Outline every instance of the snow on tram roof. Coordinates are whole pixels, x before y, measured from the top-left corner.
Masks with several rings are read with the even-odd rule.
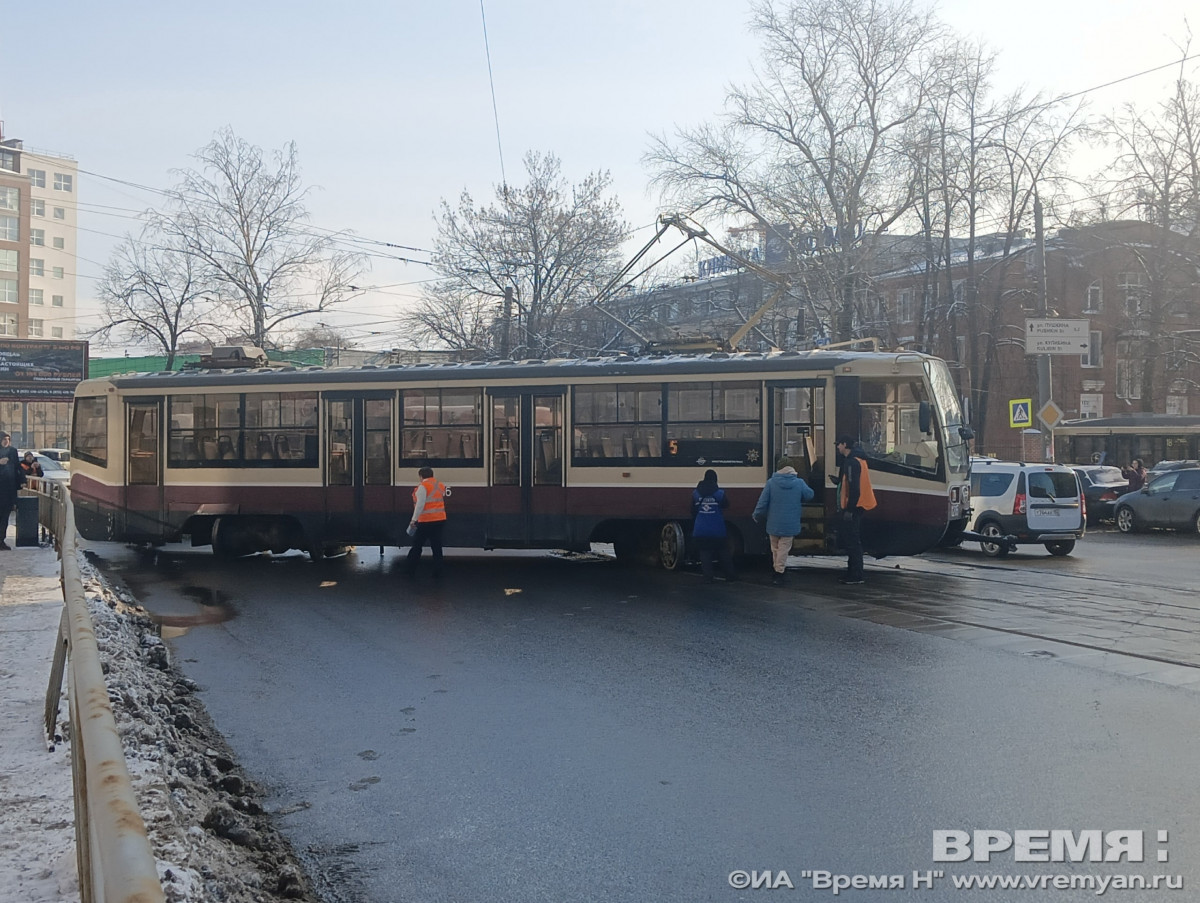
[[[445,378],[468,379],[475,377],[504,378],[519,372],[524,377],[552,377],[570,372],[578,376],[605,375],[717,373],[794,370],[823,370],[862,359],[926,359],[927,355],[912,351],[856,352],[843,349],[825,350],[819,348],[807,351],[677,353],[639,356],[623,354],[579,358],[507,360],[325,367],[274,366],[261,368],[199,369],[145,373],[115,374],[105,379],[122,388],[167,386],[185,384],[216,385],[336,382],[341,383],[377,382],[397,379],[421,381]]]

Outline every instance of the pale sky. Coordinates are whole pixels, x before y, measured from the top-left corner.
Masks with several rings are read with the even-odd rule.
[[[191,155],[224,126],[267,150],[295,140],[306,184],[317,188],[310,202],[313,224],[399,245],[430,249],[438,203],[468,190],[477,202],[490,201],[501,176],[479,0],[309,2],[217,0],[202,4],[67,0],[52,5],[0,0],[0,113],[6,137],[77,158],[80,169],[79,307],[85,327],[94,323],[94,287],[113,246],[124,233],[138,228],[130,212],[161,203],[156,194],[119,182],[164,189],[176,181],[170,170],[192,166]],[[708,120],[720,109],[727,84],[744,81],[758,44],[746,30],[750,6],[741,0],[484,0],[506,176],[514,184],[524,183],[521,157],[530,149],[556,154],[572,182],[595,170],[609,170],[629,223],[652,225],[656,208],[641,161],[649,135]],[[1008,0],[990,5],[973,0],[946,0],[938,5],[944,20],[963,33],[983,40],[1000,55],[998,86],[1071,94],[1180,59],[1187,12],[1200,24],[1196,3],[1183,0]],[[332,320],[369,348],[399,345],[389,319],[431,273],[422,266],[378,259],[359,283],[380,287]],[[1177,67],[1088,94],[1093,111],[1106,112],[1129,100],[1148,106],[1165,98]],[[631,252],[651,236],[644,230],[633,237]],[[1197,60],[1188,66],[1192,79],[1200,77]]]

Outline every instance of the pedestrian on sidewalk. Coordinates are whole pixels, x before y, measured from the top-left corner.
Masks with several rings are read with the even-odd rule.
[[[814,498],[814,491],[787,462],[787,458],[780,458],[777,470],[767,481],[752,515],[754,522],[765,522],[771,548],[773,566],[772,585],[783,585],[787,559],[795,536],[801,532],[803,503]]]
[[[716,471],[709,468],[692,493],[692,508],[694,516],[692,535],[695,548],[700,558],[703,576],[709,582],[714,580],[714,562],[719,560],[722,574],[726,580],[734,580],[732,554],[728,544],[726,523],[722,512],[730,503],[724,490],[720,488]]]
[[[6,538],[9,520],[17,501],[18,491],[26,482],[25,474],[20,465],[20,459],[16,449],[11,446],[11,438],[8,432],[0,430],[0,550],[10,550]]]

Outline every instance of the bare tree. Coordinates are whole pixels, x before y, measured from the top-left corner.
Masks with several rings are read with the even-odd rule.
[[[455,209],[443,200],[432,264],[441,277],[404,321],[422,337],[481,357],[561,354],[570,344],[571,325],[561,322],[566,314],[591,301],[619,268],[619,249],[626,230],[617,199],[606,196],[612,180],[606,173],[593,173],[574,186],[562,179],[560,162],[554,155],[529,152],[523,160],[529,181],[524,187],[498,186],[494,204],[478,207],[464,190]]]
[[[1157,228],[1120,244],[1136,268],[1137,285],[1126,284],[1118,358],[1118,391],[1126,398],[1139,397],[1142,411],[1153,412],[1155,403],[1176,380],[1194,383],[1200,356],[1200,336],[1176,331],[1172,317],[1194,304],[1195,272],[1200,263],[1200,89],[1185,79],[1183,62],[1173,95],[1151,114],[1129,106],[1106,121],[1107,131],[1118,146],[1118,155],[1110,171],[1108,201],[1115,212],[1131,214]],[[1191,279],[1179,279],[1180,272],[1192,273]]]
[[[353,291],[351,284],[364,267],[361,255],[336,248],[336,236],[318,233],[307,225],[306,189],[302,187],[296,145],[290,142],[266,160],[262,150],[225,129],[195,155],[201,167],[180,172],[180,181],[172,194],[171,209],[157,218],[158,227],[194,259],[242,331],[258,346],[270,346],[272,333],[285,322],[323,311],[349,299]]]
[[[161,349],[166,356],[168,369],[172,369],[182,340],[189,335],[203,339],[218,331],[209,319],[208,287],[194,259],[179,248],[164,244],[164,236],[149,228],[136,239],[130,236],[113,252],[97,291],[104,310],[105,323],[90,334],[91,338],[128,340],[137,343],[148,342]]]
[[[791,234],[794,265],[809,272],[806,281],[830,290],[827,303],[834,339],[852,338],[856,294],[863,288],[864,237],[883,234],[910,210],[916,197],[909,146],[941,59],[935,51],[944,31],[929,12],[918,11],[910,0],[792,0],[783,7],[766,0],[755,5],[752,26],[763,38],[762,62],[752,83],[731,90],[721,124],[680,131],[673,142],[658,138],[647,157],[666,202],[754,221],[762,228]]]

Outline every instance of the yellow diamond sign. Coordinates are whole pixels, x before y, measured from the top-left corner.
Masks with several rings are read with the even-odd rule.
[[[1051,399],[1038,411],[1038,419],[1045,425],[1047,429],[1053,430],[1062,421],[1064,414],[1063,410]]]

